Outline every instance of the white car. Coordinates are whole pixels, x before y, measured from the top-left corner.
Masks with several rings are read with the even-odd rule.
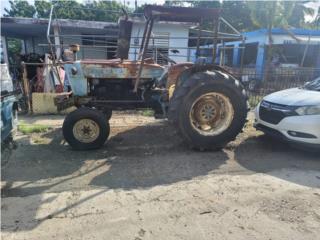
[[[314,80],[305,84],[299,88],[293,88],[276,92],[266,96],[263,99],[258,105],[255,110],[255,125],[256,129],[263,131],[265,134],[277,137],[293,143],[297,143],[302,146],[320,149],[320,76]]]

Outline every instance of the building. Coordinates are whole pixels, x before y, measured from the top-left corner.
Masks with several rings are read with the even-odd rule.
[[[272,31],[272,51],[271,62],[274,67],[288,67],[295,68],[299,67],[308,68],[320,68],[320,30],[292,29],[288,31],[278,28],[274,28]],[[244,68],[252,68],[258,76],[262,77],[267,57],[267,50],[269,43],[269,38],[267,29],[260,29],[255,31],[242,33],[245,38],[245,42],[241,41],[235,41],[227,42],[224,46],[220,43],[217,56],[223,56],[225,57],[215,60],[221,64],[236,68],[241,66],[241,61]]]
[[[80,50],[77,55],[81,59],[87,58],[96,59],[107,59],[114,58],[116,52],[118,32],[118,23],[110,22],[85,21],[79,20],[59,19],[53,20],[50,34],[52,43],[56,46],[58,56],[61,52],[61,48],[68,48],[70,44],[80,44]],[[40,55],[50,52],[47,37],[48,19],[20,18],[2,17],[1,22],[2,42],[4,46],[4,54],[7,54],[8,41],[13,38],[22,40],[22,49],[21,54],[36,53]],[[160,52],[172,58],[178,62],[188,61],[190,57],[188,54],[188,44],[189,28],[193,25],[188,23],[164,22],[155,22],[153,29],[153,34],[149,46],[149,54],[156,54]],[[133,20],[132,36],[131,45],[129,53],[129,59],[136,60],[144,29],[144,19],[136,17],[131,20]],[[155,57],[161,63],[163,60],[160,55]],[[175,53],[171,50],[179,48],[179,54]]]
[[[166,63],[166,61],[161,55],[161,54],[165,55],[169,57],[173,60],[177,62],[185,62],[190,60],[190,54],[188,50],[190,28],[195,24],[188,23],[176,22],[166,22],[162,21],[160,22],[155,22],[153,26],[152,36],[149,42],[149,48],[148,55],[153,57],[159,64]],[[133,24],[132,32],[131,37],[131,44],[129,54],[129,58],[133,60],[137,59],[140,46],[143,34],[145,23],[145,19],[136,17],[132,18]]]
[[[62,48],[68,48],[70,44],[79,44],[82,46],[79,53],[78,52],[80,58],[106,58],[111,57],[111,54],[107,52],[112,50],[111,46],[106,46],[106,36],[112,36],[111,41],[116,44],[118,30],[118,26],[116,23],[106,22],[93,22],[77,20],[69,20],[61,19],[53,21],[51,31],[51,39],[59,51]],[[36,53],[40,55],[50,52],[47,37],[48,19],[18,18],[3,17],[1,20],[1,29],[3,42],[5,42],[7,47],[11,38],[21,39],[22,43],[22,54]]]

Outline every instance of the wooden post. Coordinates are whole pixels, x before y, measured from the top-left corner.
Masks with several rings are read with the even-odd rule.
[[[29,88],[29,82],[27,78],[27,71],[26,66],[23,61],[22,63],[23,71],[23,76],[22,74],[23,80],[23,88],[24,94],[26,98],[28,107],[28,111],[33,112],[32,108],[32,104],[31,99]]]

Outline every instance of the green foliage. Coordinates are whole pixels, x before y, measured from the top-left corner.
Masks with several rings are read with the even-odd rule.
[[[20,39],[12,38],[7,38],[8,51],[8,55],[9,61],[11,64],[16,64],[17,60],[17,56],[21,53],[22,48],[22,44]]]
[[[312,27],[319,30],[320,28],[320,6],[318,9],[318,13],[313,23],[312,22],[313,26]]]
[[[250,15],[253,22],[257,27],[269,28],[270,27],[277,27],[284,28],[295,27],[297,28],[305,26],[305,15],[314,15],[314,9],[304,6],[309,1],[282,1],[279,0],[275,1],[257,1],[247,2],[250,9]]]
[[[95,15],[93,16],[92,17],[97,21],[112,21],[116,22],[119,17],[119,13],[117,12],[121,12],[122,5],[115,1],[95,1],[92,3],[90,3],[85,6],[91,8],[95,9],[99,9],[99,11],[91,11],[91,15]]]
[[[7,41],[8,47],[11,52],[11,53],[16,54],[20,53],[22,48],[21,40],[19,39],[11,38],[7,38]]]
[[[262,27],[272,27],[272,25],[274,21],[274,11],[276,7],[276,2],[269,2],[255,1],[253,2],[249,2],[248,4],[250,11],[250,15],[253,22],[255,26]]]
[[[307,15],[312,15],[314,14],[314,10],[313,8],[309,8],[304,5],[303,2],[296,2],[293,7],[291,17],[290,15],[288,19],[288,23],[290,26],[299,27],[304,27],[305,25],[304,17]]]
[[[263,97],[262,95],[258,95],[256,96],[250,96],[248,100],[249,105],[251,108],[251,109],[255,108],[258,104],[263,98]]]
[[[49,18],[50,13],[51,3],[48,1],[35,1],[35,8],[37,13],[37,17],[40,18]]]
[[[314,23],[306,24],[304,20],[304,16],[312,14],[314,10],[305,6],[308,1],[281,1],[279,0],[273,1],[197,1],[175,1],[165,1],[164,5],[171,6],[197,7],[208,8],[221,8],[223,17],[233,25],[238,31],[247,31],[262,27],[267,28],[271,26],[276,27],[289,26],[314,28],[314,26],[319,26],[320,16],[317,17]],[[26,17],[49,18],[51,4],[55,4],[55,14],[57,18],[102,21],[117,21],[122,7],[121,1],[101,1],[97,0],[91,1],[67,0],[35,0],[34,6],[29,4],[27,0],[9,0],[10,8],[5,10],[5,16],[18,17]],[[143,13],[143,5],[137,8],[133,13]],[[207,29],[212,29],[210,25]],[[126,9],[132,11],[132,9]]]
[[[141,115],[144,116],[149,117],[154,116],[154,111],[150,109],[146,109],[142,111],[141,110]]]
[[[140,13],[140,14],[144,13],[144,8],[146,4],[140,6],[138,6],[137,9],[135,9],[133,13]]]
[[[30,17],[30,18],[34,17],[34,16],[36,12],[35,8],[26,1],[20,0],[11,0],[9,1],[10,7],[9,9],[5,8],[4,10],[5,12],[4,16],[17,17]]]
[[[248,2],[240,1],[223,1],[222,6],[222,17],[225,19],[234,27],[239,31],[248,31],[252,30],[256,27],[252,20],[250,16],[250,9],[247,3]]]
[[[190,1],[180,1],[170,0],[166,0],[164,4],[166,6],[181,6],[181,7],[185,6],[185,3]]]
[[[15,17],[27,17],[48,18],[50,13],[50,9],[52,4],[55,6],[54,11],[54,17],[65,19],[89,20],[96,21],[111,21],[115,22],[118,18],[121,11],[122,5],[115,1],[94,1],[82,3],[76,0],[53,0],[49,1],[43,0],[35,0],[34,6],[29,4],[27,1],[12,0],[10,3],[10,9],[5,9],[6,16]]]
[[[221,6],[220,1],[216,1],[218,0],[214,1],[187,1],[192,7],[207,8],[220,8]]]

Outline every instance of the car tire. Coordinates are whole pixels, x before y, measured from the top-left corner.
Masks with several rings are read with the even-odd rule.
[[[103,115],[104,114],[107,121],[109,121],[111,119],[112,115],[112,110],[108,109],[107,109],[103,111]]]

